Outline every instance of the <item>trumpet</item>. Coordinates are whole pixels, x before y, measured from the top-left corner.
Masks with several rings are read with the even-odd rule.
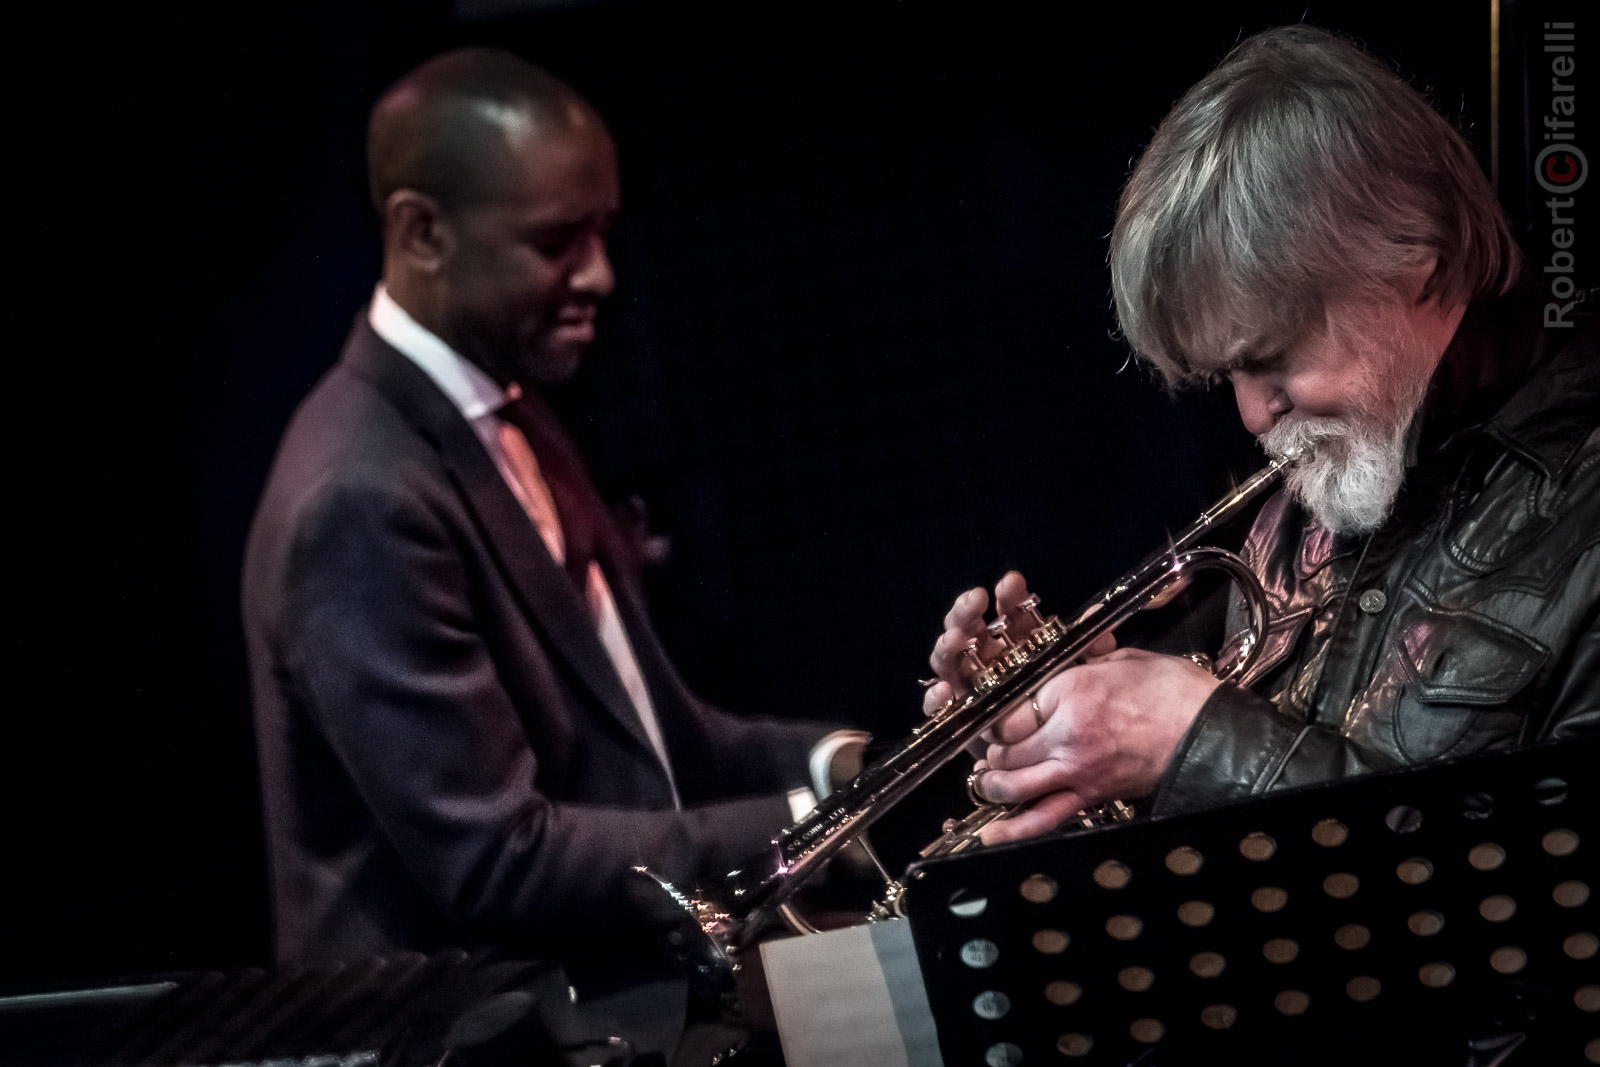
[[[1027,703],[1046,681],[1077,663],[1094,642],[1198,572],[1217,569],[1234,581],[1244,599],[1249,625],[1212,670],[1224,682],[1242,678],[1254,661],[1267,625],[1268,606],[1264,590],[1246,563],[1232,552],[1198,543],[1209,532],[1239,515],[1251,502],[1278,483],[1295,457],[1273,458],[1272,462],[1210,507],[1167,544],[1087,603],[1071,624],[1041,613],[1036,596],[1021,604],[1030,624],[1025,633],[1014,633],[1004,617],[989,626],[1002,651],[985,663],[972,646],[963,654],[971,671],[970,691],[934,712],[904,740],[776,837],[770,846],[710,887],[686,892],[644,868],[633,869],[633,899],[662,925],[665,941],[699,994],[733,1012],[741,1010],[738,976],[740,953],[783,919],[801,932],[810,932],[788,905],[791,896],[844,847],[860,838],[879,816],[904,799],[1011,711]],[[975,844],[982,826],[1013,813],[1017,808],[984,803],[970,815],[945,823],[940,837],[919,853],[924,859],[952,854]],[[869,922],[900,916],[906,890],[902,881],[886,874],[885,892],[866,917]],[[1132,810],[1120,800],[1079,814],[1086,826],[1130,816]]]

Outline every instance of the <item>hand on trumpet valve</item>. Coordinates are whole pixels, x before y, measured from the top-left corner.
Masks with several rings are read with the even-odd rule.
[[[1037,598],[1031,597],[1025,579],[1019,572],[1010,571],[995,586],[996,617],[993,623],[986,620],[991,598],[984,588],[970,589],[957,598],[944,620],[945,629],[936,641],[930,662],[938,681],[925,689],[923,707],[925,714],[933,714],[950,701],[966,694],[973,674],[998,656],[1012,643],[1024,638],[1042,621],[1037,610]],[[1105,655],[1116,648],[1115,636],[1108,633],[1096,641],[1087,652],[1088,657]]]
[[[992,731],[976,788],[988,802],[1004,804],[1034,803],[1016,816],[989,824],[980,833],[985,843],[1019,840],[1049,831],[1081,811],[1108,800],[1138,798],[1153,792],[1178,746],[1212,692],[1221,684],[1211,673],[1188,658],[1122,648],[1093,657],[1047,681],[1030,701],[1001,719]]]

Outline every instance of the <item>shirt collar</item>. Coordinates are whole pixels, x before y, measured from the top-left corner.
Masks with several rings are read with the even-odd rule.
[[[420,367],[469,422],[498,411],[511,396],[478,367],[460,355],[444,341],[419,323],[389,295],[381,281],[376,288],[368,312],[369,323],[379,337]]]

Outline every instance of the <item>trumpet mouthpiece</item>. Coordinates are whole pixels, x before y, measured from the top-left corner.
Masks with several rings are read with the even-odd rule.
[[[1270,457],[1282,466],[1294,466],[1298,464],[1305,458],[1307,451],[1304,447],[1292,447],[1278,451],[1269,452]]]

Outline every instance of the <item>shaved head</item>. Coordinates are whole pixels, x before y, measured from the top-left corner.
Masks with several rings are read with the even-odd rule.
[[[427,194],[447,210],[483,203],[502,194],[508,155],[514,142],[531,134],[604,127],[592,106],[567,85],[540,68],[508,52],[489,48],[463,48],[435,56],[407,74],[380,97],[371,114],[367,143],[370,195],[381,218],[394,191],[408,189]]]
[[[577,92],[544,71],[505,51],[470,47],[434,57],[405,76],[377,101],[370,120],[368,143],[371,194],[383,232],[383,284],[390,297],[416,322],[501,384],[553,382],[572,376],[595,334],[596,307],[615,286],[606,241],[621,204],[615,145],[599,114]]]

